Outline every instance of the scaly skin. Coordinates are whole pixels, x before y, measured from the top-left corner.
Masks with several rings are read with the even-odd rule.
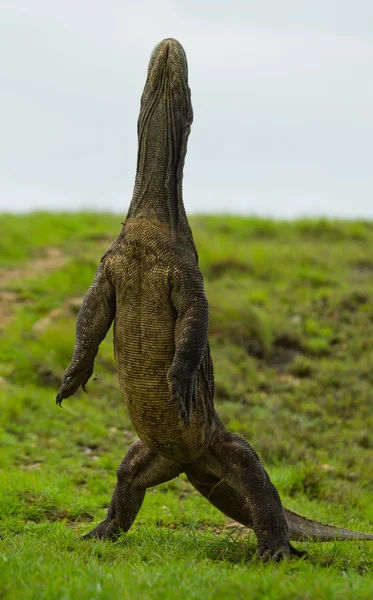
[[[83,301],[78,317],[74,353],[56,400],[59,405],[90,379],[99,346],[114,320],[114,348],[120,384],[131,419],[140,439],[132,445],[117,471],[117,483],[106,519],[85,537],[109,538],[129,529],[141,506],[147,488],[166,482],[184,472],[192,484],[213,504],[227,515],[254,529],[258,540],[258,550],[263,561],[280,559],[299,552],[290,543],[289,539],[373,539],[371,536],[315,523],[282,508],[280,497],[255,452],[245,440],[227,431],[216,414],[213,402],[214,387],[212,362],[208,342],[208,304],[204,290],[203,278],[198,266],[198,257],[184,207],[182,195],[182,178],[188,138],[193,117],[185,52],[176,40],[166,39],[155,48],[151,57],[138,120],[139,145],[136,178],[133,197],[122,231],[102,258],[94,280]]]

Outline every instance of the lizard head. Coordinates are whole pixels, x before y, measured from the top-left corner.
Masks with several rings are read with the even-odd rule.
[[[142,217],[150,218],[170,225],[171,230],[175,235],[181,232],[188,237],[198,261],[197,253],[183,204],[182,187],[183,170],[187,149],[187,143],[193,119],[193,114],[190,89],[188,83],[188,68],[186,54],[180,43],[171,37],[160,42],[154,49],[151,55],[144,89],[141,100],[140,114],[138,120],[138,151],[136,177],[133,196],[126,219]]]
[[[141,100],[141,107],[139,119],[139,130],[153,111],[154,106],[161,103],[167,108],[177,128],[189,131],[193,120],[193,114],[190,89],[188,85],[188,66],[185,52],[181,44],[173,38],[168,38],[161,41],[154,49],[151,56],[148,68],[147,78]]]

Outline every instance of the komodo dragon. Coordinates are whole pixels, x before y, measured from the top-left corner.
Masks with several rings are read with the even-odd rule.
[[[105,520],[84,537],[109,538],[129,530],[142,504],[146,489],[170,480],[183,473],[197,490],[224,514],[253,529],[257,537],[259,555],[263,561],[304,554],[292,546],[289,540],[373,540],[373,536],[314,522],[283,508],[279,495],[255,452],[245,440],[227,430],[218,417],[213,404],[214,386],[213,369],[208,340],[209,309],[195,246],[183,203],[182,190],[183,168],[193,116],[186,55],[181,45],[174,39],[165,39],[157,45],[151,56],[138,121],[138,152],[136,177],[132,201],[122,231],[103,256],[93,282],[85,296],[77,320],[75,348],[71,362],[65,372],[56,401],[59,406],[91,377],[98,348],[114,320],[114,349],[120,384],[132,423],[140,438],[132,444],[117,471],[117,483]]]

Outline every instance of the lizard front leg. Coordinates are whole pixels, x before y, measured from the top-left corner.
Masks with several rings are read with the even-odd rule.
[[[105,271],[104,263],[101,262],[93,282],[83,300],[78,316],[76,328],[76,340],[72,359],[63,376],[62,384],[56,398],[56,403],[61,406],[62,401],[75,393],[80,385],[85,391],[85,386],[93,372],[94,361],[100,344],[106,335],[115,315],[115,290]]]
[[[203,279],[197,265],[184,265],[182,269],[174,275],[171,291],[171,301],[176,310],[177,314],[174,333],[175,349],[174,359],[167,375],[171,398],[177,405],[180,416],[183,420],[185,426],[189,425],[192,409],[192,405],[196,400],[196,385],[197,373],[202,361],[205,352],[208,339],[209,307],[204,290]]]

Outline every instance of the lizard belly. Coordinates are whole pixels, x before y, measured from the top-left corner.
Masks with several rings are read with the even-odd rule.
[[[197,408],[192,415],[190,425],[185,428],[178,412],[176,405],[170,402],[170,396],[165,375],[161,386],[158,378],[154,379],[149,375],[136,381],[128,380],[121,381],[121,387],[133,426],[142,441],[155,451],[167,458],[182,462],[190,462],[199,457],[204,451],[208,443],[206,421],[201,398],[197,398]]]
[[[132,423],[141,440],[152,449],[165,457],[182,462],[191,462],[203,453],[208,443],[208,422],[206,418],[202,390],[197,385],[197,404],[188,427],[184,427],[175,404],[171,402],[167,381],[167,372],[172,363],[174,355],[173,328],[174,322],[168,324],[163,321],[163,331],[158,336],[152,335],[155,330],[153,326],[147,328],[148,336],[119,334],[118,321],[115,326],[115,352],[120,385]],[[131,332],[136,330],[131,326]]]

